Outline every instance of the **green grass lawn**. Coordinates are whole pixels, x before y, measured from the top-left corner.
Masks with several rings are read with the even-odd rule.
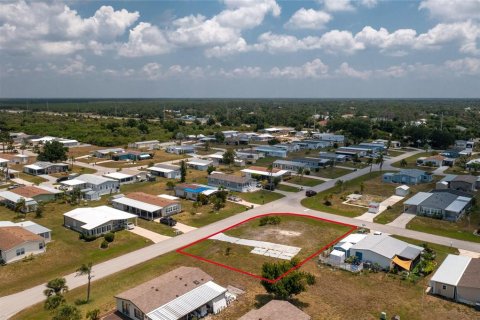
[[[27,261],[22,261],[0,267],[0,296],[20,291],[59,276],[73,272],[82,264],[90,262],[98,263],[151,244],[149,240],[127,231],[117,232],[114,242],[110,244],[109,249],[100,249],[101,238],[91,242],[85,242],[79,239],[79,233],[63,227],[63,213],[76,208],[68,204],[54,203],[47,203],[44,208],[43,218],[35,218],[33,213],[27,214],[27,219],[31,220],[52,230],[52,241],[47,246],[47,253],[35,256],[33,260]],[[18,221],[15,213],[4,207],[0,207],[0,220]],[[102,201],[90,204],[93,206],[97,206],[106,202]]]
[[[138,226],[149,230],[163,235],[172,237],[176,235],[175,233],[175,229],[172,228],[166,225],[156,222],[139,218],[138,219]]]
[[[388,156],[393,157],[391,158],[396,157],[405,153],[405,151],[392,150],[388,150]]]
[[[422,152],[409,157],[403,160],[405,160],[407,164],[405,167],[400,166],[401,162],[402,161],[398,161],[392,164],[393,167],[402,168],[408,169],[409,167],[410,169],[415,168],[430,171],[434,169],[435,168],[422,167],[418,167],[416,164],[416,160],[421,157],[428,157],[433,155],[432,152]]]
[[[403,212],[404,207],[403,205],[403,201],[399,201],[401,202],[394,204],[391,208],[386,210],[375,217],[373,221],[376,223],[385,224],[387,224],[393,221],[400,216]]]
[[[248,202],[254,203],[257,204],[263,204],[271,202],[279,199],[284,197],[284,195],[270,191],[264,190],[260,190],[255,192],[237,193],[234,193],[235,195]]]
[[[359,162],[348,161],[344,162],[337,162],[336,165],[339,166],[343,167],[347,167],[355,169],[355,168],[360,169],[364,168],[368,166],[369,165],[364,162]]]
[[[306,198],[301,201],[302,205],[308,208],[349,217],[355,217],[365,213],[368,209],[352,206],[341,204],[342,201],[341,196],[360,191],[360,185],[364,183],[364,193],[379,195],[383,194],[384,187],[382,187],[379,176],[380,177],[383,172],[373,172],[346,182],[342,188],[336,186],[328,190],[319,193],[312,197]],[[324,204],[326,197],[332,197],[329,201],[333,204],[329,206]]]
[[[351,170],[342,168],[334,167],[328,167],[326,168],[321,169],[317,172],[313,172],[310,174],[315,175],[321,177],[330,179],[334,179],[343,176],[352,172],[354,172]]]
[[[39,176],[36,176],[24,173],[25,172],[19,172],[19,178],[27,181],[37,185],[41,183],[46,182],[47,180]]]
[[[286,182],[298,185],[304,186],[311,187],[322,184],[324,181],[318,179],[310,178],[309,178],[306,176],[300,177],[302,176],[291,176],[284,179]]]
[[[181,213],[174,215],[174,219],[180,222],[190,226],[197,227],[201,227],[215,222],[246,211],[246,207],[245,206],[227,201],[224,208],[220,209],[218,212],[214,211],[212,205],[207,205],[201,206],[196,209],[193,208],[193,201],[186,200],[182,200],[182,207],[183,211]]]
[[[93,174],[98,171],[96,169],[83,167],[76,165],[75,164],[71,170],[67,172],[57,173],[50,174],[50,176],[52,176],[58,178],[65,176],[69,176],[68,175],[73,173],[84,174]]]
[[[275,160],[279,160],[281,158],[271,157],[265,157],[257,160],[254,165],[257,166],[264,166],[266,167],[274,162]]]
[[[480,237],[473,234],[474,230],[479,228],[480,214],[477,212],[472,214],[469,224],[468,218],[463,218],[457,222],[451,222],[425,217],[418,216],[411,220],[407,225],[407,229],[409,229],[437,235],[462,240],[476,242],[480,242]]]
[[[291,186],[283,184],[281,184],[281,183],[277,185],[277,189],[282,191],[289,192],[297,192],[301,191],[301,189]]]

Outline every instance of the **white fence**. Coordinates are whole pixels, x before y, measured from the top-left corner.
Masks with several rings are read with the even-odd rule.
[[[324,257],[320,255],[319,258],[319,262],[333,267],[355,273],[363,270],[363,263],[358,264],[360,265],[356,265],[345,263],[336,263],[330,260],[328,257]]]

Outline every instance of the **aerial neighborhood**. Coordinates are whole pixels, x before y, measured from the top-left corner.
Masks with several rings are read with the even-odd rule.
[[[93,136],[85,140],[73,133],[56,137],[57,131],[45,129],[40,136],[26,124],[2,127],[0,210],[1,294],[0,300],[44,282],[48,294],[0,317],[29,318],[29,313],[39,313],[48,318],[67,311],[82,314],[89,319],[292,319],[326,319],[320,310],[334,304],[335,299],[360,299],[353,296],[357,290],[369,298],[357,301],[358,314],[369,314],[380,319],[412,319],[421,314],[422,299],[439,309],[436,319],[446,309],[457,308],[470,319],[477,318],[480,307],[479,261],[480,221],[478,206],[480,183],[479,132],[468,136],[457,133],[441,140],[426,136],[420,141],[406,135],[418,129],[415,125],[406,126],[402,135],[385,130],[374,134],[375,120],[322,113],[312,125],[254,126],[228,124],[227,120],[198,107],[204,113],[204,124],[181,109],[165,112],[164,131],[160,131],[156,122],[125,115],[120,118],[101,117],[95,120],[83,118],[86,123],[102,123],[101,128],[129,128],[143,133],[129,135],[115,143],[106,142]],[[39,121],[54,122],[61,116],[38,113]],[[370,300],[387,299],[396,302],[390,305],[373,305]],[[14,123],[21,113],[1,112]],[[321,309],[315,304],[319,296],[326,297]],[[362,278],[352,281],[351,274],[363,274]],[[70,284],[71,274],[82,282]],[[414,311],[405,312],[405,304],[409,304]],[[256,294],[264,296],[260,301],[251,297]],[[108,266],[108,271],[99,271],[102,264]],[[289,281],[295,281],[299,287],[290,287]],[[65,293],[59,284],[72,290]],[[337,292],[339,283],[345,289]]]

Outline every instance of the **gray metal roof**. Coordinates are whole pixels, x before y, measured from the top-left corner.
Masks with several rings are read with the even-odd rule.
[[[274,164],[289,165],[301,167],[306,167],[306,164],[301,162],[296,161],[280,160],[276,160],[275,159]]]
[[[397,255],[401,256],[400,254],[403,252],[409,255],[410,260],[416,250],[417,254],[415,257],[424,249],[410,244],[400,240],[391,237],[386,235],[368,235],[368,236],[354,245],[351,249],[360,250],[367,250],[390,259]],[[405,250],[410,247],[413,249]]]
[[[420,192],[419,192],[404,202],[405,205],[419,205],[431,196],[432,196],[432,193]]]
[[[470,200],[471,199],[466,198],[467,200],[466,202],[464,197],[458,197],[457,200],[453,201],[450,205],[445,208],[446,212],[447,211],[458,213],[462,212],[467,205],[469,204]]]
[[[16,225],[22,227],[27,230],[38,235],[39,234],[41,234],[51,232],[51,230],[34,222],[30,221],[26,221],[22,222],[16,223]]]
[[[430,208],[434,208],[444,210],[452,204],[457,198],[458,197],[454,194],[449,193],[445,192],[446,193],[432,193],[432,195],[423,201],[420,205],[426,207]]]
[[[115,182],[116,180],[111,179],[96,175],[92,174],[84,174],[75,178],[75,180],[78,180],[95,185],[99,185],[106,182]]]
[[[424,171],[416,169],[404,169],[406,170],[402,170],[397,174],[405,175],[411,177],[418,178],[422,176],[431,173],[428,173]]]

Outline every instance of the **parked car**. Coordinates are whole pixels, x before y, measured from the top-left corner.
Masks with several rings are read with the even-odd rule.
[[[160,219],[160,223],[167,225],[172,227],[176,225],[177,221],[170,217],[163,217]]]
[[[309,197],[315,196],[317,193],[316,191],[312,190],[307,190],[306,192],[306,196]]]
[[[67,176],[63,176],[65,177],[61,177],[56,180],[57,184],[58,183],[68,180],[70,178]]]
[[[134,223],[130,222],[128,222],[126,228],[127,226],[127,230],[133,230],[135,227]]]

